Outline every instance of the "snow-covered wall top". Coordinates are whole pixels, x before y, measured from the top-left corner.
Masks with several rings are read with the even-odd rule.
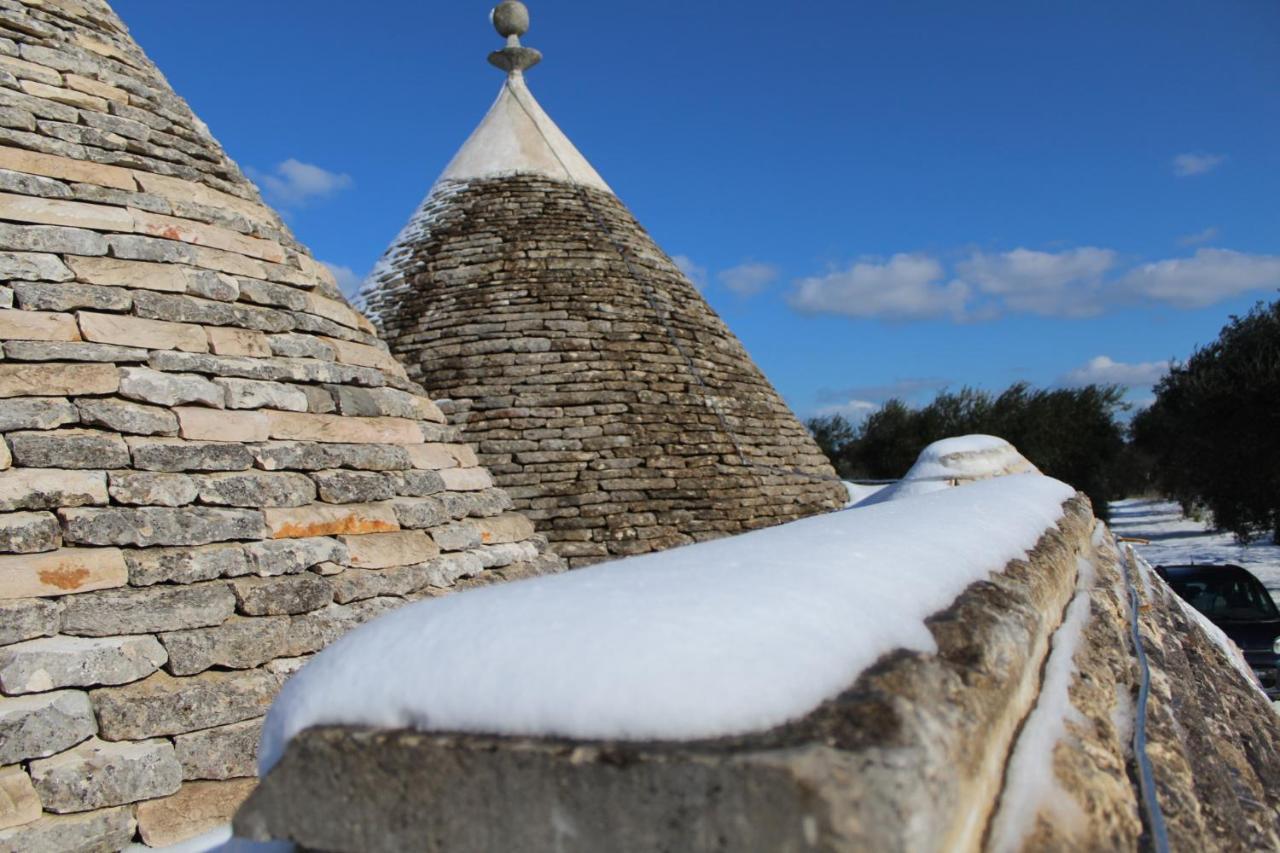
[[[279,759],[289,738],[311,726],[328,724],[594,739],[687,740],[764,730],[805,714],[844,688],[885,652],[900,648],[933,652],[935,641],[923,621],[948,606],[969,586],[1025,556],[1058,520],[1073,489],[1055,480],[1027,473],[913,499],[797,521],[787,525],[549,577],[417,603],[358,629],[327,649],[287,683],[267,718],[260,757],[264,773]]]
[[[998,437],[976,434],[943,439],[927,446],[901,481],[866,498],[861,505],[865,506],[917,496],[951,488],[962,483],[1016,474],[1037,472],[1036,468],[1007,441]]]

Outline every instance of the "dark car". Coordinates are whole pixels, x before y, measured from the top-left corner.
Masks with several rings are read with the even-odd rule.
[[[1156,566],[1156,571],[1180,597],[1189,603],[1216,625],[1239,646],[1269,697],[1274,700],[1280,698],[1280,614],[1269,593],[1259,580],[1244,568],[1232,565],[1191,564],[1183,565]]]

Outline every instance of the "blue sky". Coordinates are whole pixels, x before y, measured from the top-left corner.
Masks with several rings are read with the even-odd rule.
[[[1211,341],[1228,318],[1280,290],[1280,7],[1274,0],[1013,2],[778,3],[584,2],[530,0],[533,26],[525,41],[546,54],[528,80],[541,103],[667,251],[678,258],[798,413],[864,413],[895,393],[925,403],[941,387],[977,386],[998,390],[1019,379],[1046,386],[1098,379],[1133,385],[1132,400],[1144,401],[1164,362]],[[485,0],[291,3],[233,0],[197,4],[115,0],[136,38],[318,257],[355,279],[370,268],[496,96],[502,78],[483,58],[501,43],[488,24]]]

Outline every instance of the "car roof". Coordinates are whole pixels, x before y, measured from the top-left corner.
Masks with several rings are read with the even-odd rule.
[[[1252,573],[1240,566],[1232,564],[1175,564],[1173,565],[1161,565],[1156,567],[1159,572],[1167,576],[1182,579],[1188,579],[1201,576],[1222,575],[1234,574],[1241,575],[1258,580]]]

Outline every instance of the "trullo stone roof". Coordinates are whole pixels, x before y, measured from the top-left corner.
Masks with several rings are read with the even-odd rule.
[[[0,0],[0,565],[0,851],[117,850],[135,839],[165,845],[225,822],[253,784],[259,721],[282,681],[313,653],[355,625],[403,602],[467,583],[556,569],[538,537],[432,402],[388,353],[369,322],[343,300],[331,276],[294,238],[134,42],[113,10],[98,0]]]
[[[541,56],[518,43],[523,28],[499,28],[509,45],[490,59],[509,73],[491,110],[443,173],[366,283],[363,301],[411,377],[450,403],[446,410],[478,446],[480,460],[572,566],[620,555],[637,554],[787,521],[840,507],[846,494],[825,457],[726,325],[537,103],[522,73]]]

